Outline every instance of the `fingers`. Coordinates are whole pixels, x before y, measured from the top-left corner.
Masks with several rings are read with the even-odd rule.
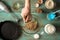
[[[28,22],[30,19],[30,14],[31,16],[30,11],[28,8],[23,8],[22,11],[21,15],[23,19],[24,22]]]
[[[29,16],[22,15],[23,21],[26,22],[28,21],[29,17]]]
[[[31,15],[28,15],[26,19],[26,23],[27,22],[31,21],[32,17],[31,19]]]
[[[29,16],[27,16],[26,21],[27,23],[29,20]]]
[[[25,21],[25,17],[23,13],[21,13],[21,15],[23,19],[24,23]]]
[[[23,20],[25,23],[25,17],[23,15]]]
[[[29,14],[28,16],[24,16],[23,19],[24,22],[27,22],[31,20],[31,16]]]

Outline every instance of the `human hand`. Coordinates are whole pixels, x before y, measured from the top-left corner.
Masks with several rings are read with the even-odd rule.
[[[31,20],[31,16],[30,9],[26,7],[25,6],[22,10],[21,16],[22,16],[24,22],[27,22]]]

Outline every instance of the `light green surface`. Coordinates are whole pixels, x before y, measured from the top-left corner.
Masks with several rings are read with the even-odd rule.
[[[35,12],[35,8],[34,3],[36,3],[37,0],[32,0],[32,2],[31,2],[33,6],[31,7],[32,11],[32,13],[36,18],[37,16],[37,19],[41,25],[41,27],[39,31],[36,33],[40,34],[40,39],[37,40],[60,40],[60,30],[58,30],[58,32],[56,31],[57,32],[52,35],[49,35],[45,33],[44,30],[44,26],[49,23],[54,24],[58,24],[59,25],[58,28],[60,28],[60,21],[49,21],[47,18],[47,13],[45,13],[39,14]],[[20,17],[22,6],[23,8],[24,0],[19,0],[20,1],[21,5],[21,7],[19,11],[14,11],[13,14],[4,12],[2,10],[0,13],[0,22],[2,22],[8,20],[16,22],[18,21],[16,20],[20,18],[21,20],[21,15]],[[16,40],[35,40],[33,37],[34,34],[28,34],[23,31],[23,33],[21,37]],[[2,0],[5,2],[11,7],[13,3],[13,2],[18,1],[18,0]],[[41,35],[41,32],[44,32],[44,33],[45,34]],[[21,21],[21,25],[22,27],[22,23]],[[17,17],[18,17],[18,18],[17,19]],[[57,27],[57,26],[56,25],[56,27]]]

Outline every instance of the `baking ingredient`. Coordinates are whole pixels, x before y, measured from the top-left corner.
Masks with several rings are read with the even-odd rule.
[[[39,7],[39,3],[36,3],[35,6],[38,7]]]
[[[39,39],[39,34],[34,34],[34,38],[36,39]]]
[[[54,34],[56,30],[55,26],[54,26],[51,24],[47,24],[46,26],[45,24],[44,31],[48,34]]]
[[[36,12],[38,13],[42,13],[42,9],[40,8],[36,8]]]
[[[46,8],[49,9],[53,9],[55,5],[56,4],[52,1],[54,0],[46,0],[45,5]]]
[[[30,30],[33,31],[37,29],[37,21],[30,21],[26,23],[25,27]]]
[[[15,10],[19,10],[20,6],[20,4],[21,3],[17,2],[13,4],[13,9]]]
[[[40,4],[43,4],[43,0],[38,0],[39,5]]]

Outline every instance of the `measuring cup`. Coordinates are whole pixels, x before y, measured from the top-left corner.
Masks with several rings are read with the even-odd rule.
[[[60,10],[58,10],[54,12],[51,12],[49,14],[47,14],[47,18],[48,18],[48,20],[54,20],[54,19],[56,20],[56,19],[60,18],[60,13],[59,12],[60,12]],[[58,13],[58,14],[57,14]],[[58,15],[59,14],[59,15]]]

